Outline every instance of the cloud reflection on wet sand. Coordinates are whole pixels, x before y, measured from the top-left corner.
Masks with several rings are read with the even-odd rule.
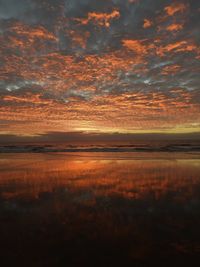
[[[84,155],[68,154],[21,154],[17,156],[13,154],[2,154],[0,158],[0,236],[4,245],[2,251],[8,263],[22,262],[22,266],[38,266],[75,266],[87,266],[103,266],[149,266],[153,264],[157,266],[185,266],[199,259],[200,245],[199,241],[200,233],[198,226],[200,222],[199,210],[200,206],[200,162],[198,155],[166,154],[159,153],[152,157],[148,154],[132,154],[123,156],[111,154],[95,154],[85,153]],[[23,262],[21,259],[23,250]]]

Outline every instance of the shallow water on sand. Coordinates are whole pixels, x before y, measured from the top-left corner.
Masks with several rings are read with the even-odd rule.
[[[0,250],[2,266],[153,266],[196,266],[196,262],[200,262],[200,154],[166,153],[57,153],[27,154],[0,154]]]

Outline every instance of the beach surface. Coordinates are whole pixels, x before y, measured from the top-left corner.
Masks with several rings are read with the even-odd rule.
[[[0,222],[1,260],[2,266],[124,266],[194,266],[200,260],[200,157],[197,151],[188,152],[126,152],[120,153],[104,152],[32,153],[0,153]]]

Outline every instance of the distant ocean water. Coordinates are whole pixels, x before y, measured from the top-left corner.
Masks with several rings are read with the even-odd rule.
[[[138,144],[118,145],[76,145],[54,144],[26,144],[4,145],[0,145],[0,153],[24,153],[28,152],[35,153],[44,152],[42,153],[49,152],[200,152],[200,143],[169,143],[165,142],[155,143],[151,144],[149,143]]]

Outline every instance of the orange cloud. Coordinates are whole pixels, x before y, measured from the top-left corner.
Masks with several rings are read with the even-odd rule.
[[[173,53],[184,52],[194,52],[199,53],[199,49],[194,43],[184,40],[183,41],[179,41],[174,43],[171,43],[165,46],[158,47],[157,50],[156,49],[158,55],[162,56],[166,53],[175,52]]]
[[[28,53],[31,55],[36,52],[43,51],[48,48],[49,49],[56,47],[58,40],[58,38],[52,33],[48,31],[48,30],[41,26],[36,26],[32,27],[28,25],[24,24],[20,22],[17,22],[12,25],[5,35],[0,35],[1,49],[5,49],[5,54],[8,47],[9,48],[13,49],[13,55],[15,55],[15,49],[19,49],[20,54],[24,54]]]
[[[143,28],[146,28],[144,29],[151,27],[153,25],[152,21],[148,20],[149,19],[144,19]]]
[[[180,3],[174,2],[176,3],[173,3],[169,6],[165,7],[165,9],[164,9],[166,13],[170,16],[172,16],[177,13],[179,12],[182,13],[187,9],[187,7],[184,3]]]
[[[126,40],[122,40],[123,46],[130,50],[134,51],[137,54],[142,55],[147,54],[150,50],[154,48],[154,44],[147,44],[146,45],[145,40],[129,39],[124,39]]]
[[[27,103],[43,105],[48,105],[53,103],[53,100],[50,100],[42,99],[42,95],[41,94],[37,94],[27,93],[26,95],[22,96],[18,97],[20,96],[14,96],[10,95],[3,97],[4,102],[5,101],[17,103]]]
[[[172,31],[178,31],[183,29],[183,24],[179,24],[175,23],[170,25],[166,28],[168,31],[174,32]]]
[[[87,18],[83,19],[78,18],[74,19],[84,25],[86,25],[91,21],[100,26],[110,27],[110,21],[114,19],[116,19],[120,17],[120,14],[118,10],[114,10],[110,13],[103,13],[89,12]]]

